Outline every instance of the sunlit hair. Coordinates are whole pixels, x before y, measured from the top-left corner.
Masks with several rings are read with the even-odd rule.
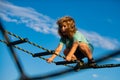
[[[68,38],[72,38],[74,34],[76,31],[75,23],[74,19],[68,16],[65,16],[61,18],[57,21],[58,29],[58,34],[62,37],[66,37],[67,35]],[[67,30],[67,34],[65,35],[63,35],[61,31],[61,27],[65,21],[66,25],[67,24],[68,29]]]

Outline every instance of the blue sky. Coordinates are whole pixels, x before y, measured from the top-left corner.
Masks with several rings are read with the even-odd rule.
[[[7,30],[24,38],[28,38],[29,40],[38,44],[41,46],[50,50],[54,50],[56,48],[59,41],[59,37],[57,33],[57,29],[56,20],[63,16],[67,15],[72,17],[75,19],[77,28],[80,31],[87,37],[94,46],[94,50],[93,57],[96,59],[111,52],[120,48],[120,39],[119,35],[120,35],[119,31],[120,25],[120,1],[118,0],[90,0],[92,1],[87,0],[81,1],[83,0],[58,0],[60,1],[54,0],[38,0],[0,0],[0,16],[4,26],[6,30]],[[27,54],[23,52],[16,49],[15,48],[17,56],[19,57],[25,73],[29,76],[33,76],[40,75],[47,72],[53,72],[60,69],[65,68],[64,66],[57,66],[54,64],[49,64],[47,63],[43,60],[38,58],[34,58]],[[118,67],[119,68],[102,69],[98,69],[96,70],[92,69],[84,70],[84,71],[66,75],[57,77],[55,78],[50,78],[49,80],[81,80],[87,80],[85,79],[94,80],[117,80],[120,78],[119,76],[120,72],[120,68]],[[6,45],[0,42],[0,66],[1,64],[0,73],[0,80],[15,80],[19,78],[19,73],[15,64],[13,58],[7,48]],[[23,44],[17,45],[33,53],[41,52],[45,51],[40,49],[28,44],[29,43],[25,43]],[[120,56],[115,57],[111,58],[105,62],[101,62],[104,63],[120,63]],[[16,40],[16,38],[9,36],[11,40],[12,41]],[[57,57],[56,56],[55,61],[62,60],[61,58]],[[3,40],[3,38],[1,34],[0,35],[0,39]],[[61,55],[63,55],[62,53],[61,51]],[[49,56],[45,57],[48,58]]]

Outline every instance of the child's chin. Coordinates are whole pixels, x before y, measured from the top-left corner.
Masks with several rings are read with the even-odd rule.
[[[63,33],[64,36],[66,36],[66,33]]]

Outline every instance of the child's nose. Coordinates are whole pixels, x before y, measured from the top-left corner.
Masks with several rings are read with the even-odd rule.
[[[65,31],[65,29],[66,28],[62,27],[62,31]]]

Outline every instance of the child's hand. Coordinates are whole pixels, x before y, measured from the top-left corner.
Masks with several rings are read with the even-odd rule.
[[[49,63],[51,63],[53,60],[53,58],[48,58],[46,61]]]
[[[66,56],[66,61],[71,61],[72,59],[72,57],[70,56]]]

